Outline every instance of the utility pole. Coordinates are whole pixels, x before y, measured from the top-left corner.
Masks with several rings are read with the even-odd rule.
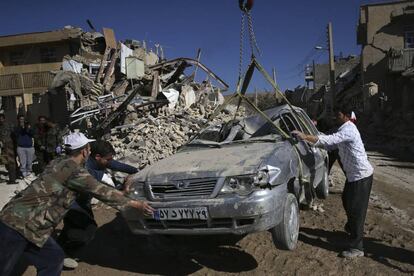
[[[313,85],[313,90],[316,91],[316,83],[315,72],[316,68],[315,64],[315,60],[313,60],[312,63],[312,69]]]
[[[328,121],[332,120],[333,114],[333,110],[335,102],[335,65],[334,54],[333,43],[332,28],[332,24],[330,21],[328,24],[328,39],[329,61],[329,65],[330,83],[330,87],[327,99],[326,98],[326,103],[325,105],[327,114]]]

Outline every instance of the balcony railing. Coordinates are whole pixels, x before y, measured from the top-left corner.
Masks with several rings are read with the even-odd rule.
[[[414,55],[414,48],[408,48],[404,49],[398,50],[395,49],[391,50],[388,55],[388,59],[389,71],[393,73],[398,73],[402,72],[411,67],[413,67]]]
[[[24,73],[4,75],[0,75],[0,91],[9,90],[23,90],[28,89],[30,90],[43,88],[46,90],[52,82],[54,76],[48,71],[38,72]]]

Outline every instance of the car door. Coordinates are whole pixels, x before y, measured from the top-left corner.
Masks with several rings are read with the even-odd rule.
[[[324,175],[325,163],[326,155],[326,151],[318,147],[315,147],[312,143],[307,143],[314,155],[315,161],[315,169],[314,188],[318,185],[322,179]],[[298,109],[297,114],[300,118],[299,123],[302,129],[302,132],[309,135],[318,136],[319,132],[304,111]]]
[[[307,181],[313,185],[315,181],[315,158],[313,150],[307,142],[301,140],[297,142],[296,147],[300,156],[300,157],[303,162],[303,173],[302,177]],[[281,115],[281,122],[284,126],[283,127],[290,133],[295,130],[301,131],[302,133],[303,129],[300,126],[299,122],[296,120],[294,115],[290,111]]]

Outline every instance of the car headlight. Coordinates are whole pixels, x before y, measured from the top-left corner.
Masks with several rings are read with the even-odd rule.
[[[269,182],[269,177],[270,179],[268,172],[264,171],[259,171],[254,177],[254,184],[260,186],[267,185]]]
[[[145,195],[144,184],[146,183],[142,182],[134,182],[131,186],[129,190],[129,193],[137,197],[144,197]]]
[[[260,187],[267,187],[273,183],[275,183],[276,178],[280,175],[281,171],[278,167],[274,167],[269,165],[266,165],[259,170],[257,174],[252,175],[238,176],[227,177],[221,190],[220,193],[224,194],[235,193],[242,195],[247,195],[251,193],[256,190],[260,189]]]
[[[254,191],[256,187],[255,188],[254,181],[254,176],[248,175],[250,176],[240,176],[228,177],[226,178],[223,186],[220,192],[223,194],[236,193],[240,195],[247,195]]]
[[[280,168],[268,165],[261,167],[259,171],[255,177],[254,176],[254,181],[255,185],[261,186],[265,186],[274,184],[276,179],[280,174],[281,172]]]

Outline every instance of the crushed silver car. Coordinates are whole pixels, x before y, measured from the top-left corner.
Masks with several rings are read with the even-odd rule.
[[[283,105],[264,112],[268,119],[260,114],[209,127],[200,132],[193,140],[183,147],[174,155],[144,169],[135,176],[130,196],[136,199],[145,199],[157,210],[153,218],[140,218],[133,209],[124,211],[124,215],[133,233],[140,234],[168,234],[172,235],[197,234],[223,234],[227,233],[242,234],[266,230],[270,230],[275,245],[282,249],[292,250],[296,247],[299,231],[299,204],[307,205],[311,204],[316,195],[325,199],[329,192],[328,173],[328,159],[326,151],[312,146],[305,141],[297,141],[294,137],[284,138],[278,129],[288,133],[296,129],[314,135],[319,133],[305,112],[300,108]]]

